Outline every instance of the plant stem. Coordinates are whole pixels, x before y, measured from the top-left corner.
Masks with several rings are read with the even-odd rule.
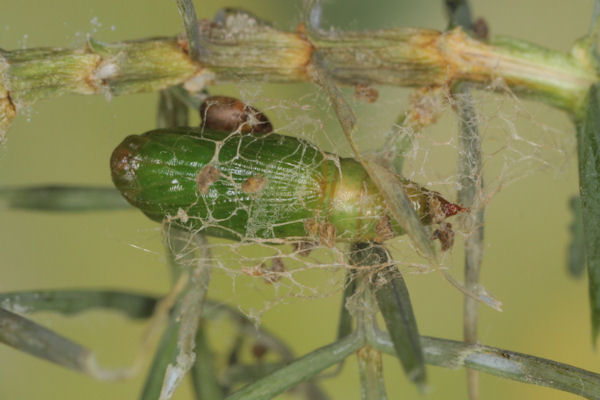
[[[175,311],[170,318],[170,324],[176,324],[177,333],[176,352],[171,354],[171,359],[165,371],[160,394],[160,400],[166,400],[170,399],[187,373],[194,366],[195,352],[195,342],[210,278],[211,267],[210,254],[205,236],[195,233],[171,228],[166,232],[172,264],[177,263],[182,276],[187,275],[187,285],[179,294]],[[177,272],[172,270],[173,275]]]
[[[359,371],[361,386],[361,398],[364,400],[387,400],[387,395],[385,389],[385,385],[383,377],[383,371],[381,353],[369,346],[365,346],[357,352]]]
[[[580,105],[590,84],[598,79],[595,71],[576,51],[571,55],[545,49],[524,41],[504,38],[489,45],[470,38],[459,28],[443,33],[429,29],[403,28],[357,32],[333,32],[315,39],[308,39],[303,32],[284,32],[262,23],[252,23],[249,16],[245,25],[235,18],[230,25],[229,19],[217,24],[206,21],[199,21],[200,40],[209,57],[201,62],[193,62],[187,51],[187,41],[174,38],[163,38],[105,44],[92,40],[82,49],[43,48],[8,51],[0,50],[0,132],[6,131],[16,112],[38,100],[68,93],[116,95],[158,90],[194,79],[201,84],[209,82],[303,82],[312,81],[309,67],[314,59],[320,59],[329,77],[338,84],[379,84],[399,86],[444,86],[457,81],[469,81],[484,85],[492,84],[497,89],[509,88],[516,93],[535,97],[561,109],[574,110]]]
[[[458,171],[459,179],[458,202],[474,211],[463,218],[465,227],[469,234],[465,242],[465,267],[464,272],[466,289],[471,292],[476,292],[478,287],[483,251],[483,225],[484,209],[481,204],[477,204],[483,189],[483,181],[481,139],[479,134],[475,104],[468,84],[464,83],[457,86],[453,92],[456,100],[456,109],[459,119],[459,162]],[[459,26],[466,31],[470,31],[473,25],[470,5],[468,0],[445,0],[446,9],[449,17],[449,29]],[[473,344],[477,343],[478,337],[478,303],[469,296],[464,296],[463,337],[466,343]],[[479,400],[479,382],[477,370],[467,369],[467,385],[469,400]]]
[[[200,61],[208,56],[202,45],[199,34],[196,12],[192,0],[176,0],[177,7],[182,17],[186,33],[188,44],[188,50],[190,57],[193,61]]]
[[[483,255],[484,213],[484,207],[480,202],[483,189],[483,179],[481,141],[478,129],[476,112],[473,98],[467,86],[465,85],[458,88],[455,92],[457,104],[457,113],[459,117],[459,163],[458,170],[460,186],[457,202],[463,206],[469,208],[473,211],[464,216],[463,221],[465,228],[469,234],[465,241],[465,267],[464,272],[466,289],[471,292],[477,292]],[[464,296],[463,336],[466,343],[475,344],[478,340],[478,302],[469,296]],[[477,372],[469,369],[467,375],[469,400],[478,400],[478,379]]]
[[[188,107],[180,97],[175,93],[175,89],[180,89],[176,86],[171,88],[160,91],[159,96],[159,104],[157,114],[157,128],[166,128],[182,126],[188,126]]]
[[[473,345],[450,340],[421,336],[421,340],[425,355],[425,361],[429,364],[447,368],[456,369],[462,367],[468,367],[500,377],[526,383],[548,387],[576,394],[589,399],[599,399],[600,387],[600,375],[592,372],[550,360],[524,354],[482,345]],[[395,355],[395,350],[388,334],[384,332],[379,332],[370,343],[374,348],[391,355]]]
[[[364,343],[364,337],[355,333],[345,337],[332,344],[320,348],[298,359],[292,363],[264,378],[244,387],[240,390],[227,397],[226,400],[261,400],[271,398],[314,376],[321,371],[333,365],[342,361],[348,356],[358,350]]]
[[[534,356],[482,345],[474,345],[445,339],[420,336],[421,343],[427,364],[453,369],[464,367],[476,369],[493,375],[526,383],[549,387],[577,394],[590,399],[597,399],[600,392],[600,374],[595,373],[564,364]],[[76,312],[98,307],[106,307],[123,311],[130,310],[131,304],[156,304],[157,298],[124,292],[85,290],[52,291],[4,293],[0,295],[0,302],[10,301],[10,305],[27,307],[32,312],[39,311]],[[207,319],[214,318],[221,313],[229,314],[246,329],[245,333],[257,336],[258,340],[281,355],[285,362],[292,360],[292,354],[280,340],[268,332],[253,326],[239,311],[217,302],[207,301],[205,315]],[[9,329],[21,329],[33,323],[36,327],[35,332],[40,328],[52,335],[56,334],[8,311],[0,309],[0,315],[8,315],[8,318],[0,318],[0,324],[9,324],[0,329],[0,335],[6,337],[12,333],[6,326],[13,326]],[[365,337],[374,349],[395,356],[395,349],[388,334],[374,329],[368,330]],[[356,349],[364,345],[362,339],[355,343],[355,334],[346,336]],[[134,315],[142,318],[150,315],[145,311]],[[346,347],[338,343],[334,348],[349,351]],[[6,339],[1,340],[23,351],[27,350],[12,344]],[[26,336],[19,334],[17,340],[22,341]],[[59,354],[65,354],[64,349],[59,346]],[[290,366],[283,368],[276,368],[278,372]],[[45,351],[56,351],[50,347]],[[75,353],[85,355],[85,351]],[[50,359],[41,354],[44,359]],[[108,297],[113,300],[107,302]],[[80,368],[74,367],[82,372]]]
[[[215,364],[213,358],[212,350],[208,342],[205,324],[201,323],[197,331],[195,340],[196,344],[196,359],[191,372],[193,384],[197,400],[221,400],[224,396],[218,380],[216,374]]]

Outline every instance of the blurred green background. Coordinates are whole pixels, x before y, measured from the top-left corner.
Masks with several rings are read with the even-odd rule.
[[[486,288],[504,302],[504,313],[481,307],[480,336],[481,343],[544,357],[598,372],[600,359],[591,342],[586,282],[568,279],[565,264],[569,225],[568,199],[577,189],[574,132],[565,114],[531,102],[506,101],[508,96],[485,95],[477,97],[490,102],[483,106],[490,166],[486,180],[501,190],[490,197],[486,217],[486,245],[482,279]],[[55,288],[119,288],[161,294],[169,289],[169,278],[159,228],[136,211],[64,215],[0,210],[0,291]],[[17,117],[9,133],[8,144],[0,148],[0,185],[51,183],[111,185],[107,159],[115,146],[128,134],[140,133],[155,127],[156,93],[113,98],[70,96],[40,102]],[[45,46],[82,47],[88,34],[106,42],[155,36],[172,36],[183,29],[174,2],[153,0],[91,1],[56,0],[52,2],[3,0],[0,15],[0,46],[4,49]],[[145,375],[122,382],[99,382],[0,345],[0,399],[135,399],[139,392]],[[475,16],[485,16],[493,35],[510,35],[564,51],[588,29],[593,5],[591,0],[551,3],[539,0],[471,1]],[[90,312],[70,319],[42,313],[33,319],[95,350],[101,362],[112,367],[130,364],[146,325],[106,312]],[[371,29],[405,26],[445,29],[446,23],[441,1],[325,1],[324,23],[340,29]],[[315,300],[287,300],[263,314],[262,324],[288,340],[299,355],[328,343],[334,338],[340,299],[339,290]],[[462,295],[436,274],[406,274],[421,334],[460,340],[462,336]],[[343,153],[348,149],[331,147],[341,132],[315,86],[243,83],[241,95],[251,97],[259,108],[284,103],[294,98],[312,105],[311,118],[321,118],[329,136],[322,144]],[[199,17],[210,18],[223,6],[242,6],[283,29],[294,29],[300,18],[301,1],[256,0],[252,1],[195,1]],[[439,149],[456,137],[456,120],[450,113],[429,131],[434,148],[416,176],[426,176],[436,183],[452,176],[457,166],[454,159]],[[380,88],[381,98],[375,105],[356,104],[363,131],[371,131],[362,144],[366,144],[393,122],[408,92],[403,89]],[[577,396],[481,375],[481,399],[573,399]],[[466,399],[465,372],[429,367],[430,393],[424,399]],[[322,382],[333,399],[359,399],[359,390],[355,360],[350,358],[340,376]],[[421,398],[404,377],[395,359],[384,357],[389,398]],[[236,304],[252,300],[252,290],[232,296],[232,280],[217,272],[210,296]],[[307,136],[317,135],[301,122],[304,110],[279,108],[274,113],[274,126],[286,126],[290,135],[298,125]],[[519,140],[511,140],[511,123],[522,138],[542,143],[542,147],[512,166],[505,159],[517,159],[510,149],[521,149]],[[462,277],[462,249],[459,242],[446,260],[454,276]],[[211,87],[211,93],[240,94],[234,84]],[[191,399],[190,383],[185,382],[174,398]],[[454,199],[454,186],[442,185],[438,189]],[[527,176],[512,183],[512,178],[523,174]]]

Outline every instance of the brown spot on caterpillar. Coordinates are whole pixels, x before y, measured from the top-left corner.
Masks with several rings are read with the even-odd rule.
[[[355,88],[354,96],[356,100],[365,101],[369,103],[375,103],[379,97],[379,93],[377,89],[373,88],[368,85],[363,84],[359,84],[354,86],[354,90]]]
[[[260,174],[250,177],[244,181],[241,188],[243,192],[250,194],[255,193],[263,189],[267,183],[267,180]]]
[[[395,235],[394,231],[393,231],[391,218],[386,215],[380,219],[375,227],[375,242],[382,243],[394,237]]]
[[[217,181],[220,175],[220,171],[215,167],[209,164],[208,163],[196,176],[197,189],[200,193],[204,195],[208,193],[210,187],[213,183]]]

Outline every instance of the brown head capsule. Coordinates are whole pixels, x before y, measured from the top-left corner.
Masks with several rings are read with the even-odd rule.
[[[269,133],[273,131],[273,127],[265,115],[257,109],[244,103],[237,99],[223,96],[211,96],[206,99],[200,107],[200,116],[202,120],[202,127],[206,129],[227,132],[233,132],[238,130],[242,133]]]

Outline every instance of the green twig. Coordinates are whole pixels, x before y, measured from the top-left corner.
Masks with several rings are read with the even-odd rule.
[[[345,284],[340,311],[340,315],[338,325],[337,340],[350,334],[351,334],[352,330],[353,319],[351,314],[348,308],[348,303],[349,299],[353,296],[356,290],[356,278],[354,273],[349,270],[346,275]]]
[[[92,352],[78,344],[60,335],[25,318],[4,309],[0,307],[0,342],[32,355],[91,376],[97,379],[109,380],[125,378],[130,375],[131,371],[123,370],[105,370],[98,365]]]
[[[186,103],[181,100],[179,96],[175,94],[175,88],[166,89],[159,92],[159,102],[157,116],[157,128],[166,128],[173,127],[188,126],[188,108]]]
[[[182,16],[187,38],[189,55],[192,60],[198,62],[208,57],[208,53],[202,44],[198,28],[198,20],[192,0],[175,0],[180,14]]]
[[[192,232],[184,231],[173,228],[167,231],[169,251],[173,254],[169,257],[179,265],[181,279],[187,280],[187,285],[178,295],[178,299],[175,310],[170,319],[177,324],[177,352],[173,354],[165,373],[160,396],[160,400],[166,400],[170,399],[188,371],[192,368],[195,356],[195,341],[201,317],[209,281],[211,268],[210,255],[205,237]],[[176,291],[178,285],[174,285]]]
[[[481,345],[473,345],[444,339],[421,336],[421,343],[427,364],[454,369],[465,367],[476,369],[497,376],[522,382],[549,387],[577,394],[590,399],[597,399],[600,392],[600,375],[586,370],[529,355]],[[110,304],[109,309],[130,310],[132,304],[154,304],[158,300],[152,297],[112,291],[64,291],[58,291],[24,292],[1,294],[0,302],[8,300],[19,305],[24,304],[31,312],[40,311],[64,311],[68,313],[72,310],[82,311]],[[264,344],[289,357],[293,357],[281,340],[259,328],[255,328],[239,311],[217,302],[207,301],[204,316],[208,318],[215,318],[225,313],[231,316],[249,334],[261,340]],[[39,332],[43,338],[49,331],[49,339],[58,336],[52,332],[3,309],[0,313],[6,317],[0,319],[2,326],[0,334],[7,338],[4,342],[24,341],[28,337],[30,328],[33,324],[33,332]],[[376,332],[367,336],[370,345],[380,351],[395,356],[395,348],[387,332]],[[74,364],[77,370],[85,370],[88,351],[84,349],[72,352],[77,356],[61,365],[68,366]],[[44,347],[43,351],[56,354],[56,358],[64,358],[65,352],[61,345]],[[149,316],[145,305],[146,311],[139,313],[139,317]],[[88,293],[90,298],[99,302],[84,301]],[[357,349],[362,346],[363,342],[354,343]],[[176,338],[176,332],[164,337]],[[60,343],[68,339],[61,338],[56,343]],[[114,299],[106,302],[107,296]],[[82,300],[86,307],[80,307]],[[41,358],[50,359],[42,354]],[[39,301],[35,299],[40,293]]]
[[[182,43],[175,38],[164,38],[105,44],[92,40],[82,49],[43,48],[8,51],[0,50],[0,136],[7,130],[16,113],[39,100],[68,93],[117,95],[147,91],[156,91],[194,79],[202,85],[208,81],[281,82],[313,81],[310,60],[321,59],[321,65],[336,84],[356,84],[433,87],[464,80],[484,85],[501,80],[516,93],[534,97],[560,108],[572,111],[580,106],[590,85],[598,79],[595,69],[581,59],[578,54],[566,54],[542,48],[520,40],[508,39],[488,44],[471,39],[459,29],[444,33],[425,29],[405,28],[357,32],[336,32],[310,40],[302,33],[281,31],[262,23],[239,25],[239,21],[226,19],[224,23],[199,22],[200,41],[208,56],[200,63],[193,61]]]
[[[365,346],[357,352],[361,390],[361,396],[362,400],[386,400],[387,396],[385,388],[385,383],[383,377],[383,370],[381,357],[381,353],[369,346]]]
[[[455,341],[422,336],[421,340],[425,356],[425,361],[429,364],[442,367],[454,369],[465,367],[474,369],[500,377],[525,383],[538,385],[573,393],[589,399],[600,399],[600,374],[595,373],[557,362],[529,355],[482,345],[472,345]],[[395,356],[395,349],[388,334],[384,332],[378,332],[376,339],[369,343],[380,351]]]
[[[465,266],[464,270],[465,286],[468,291],[475,293],[479,290],[479,279],[483,255],[484,215],[484,206],[479,202],[482,197],[483,181],[481,140],[478,129],[474,101],[467,86],[463,86],[454,92],[457,103],[457,112],[459,116],[459,162],[458,171],[460,187],[458,193],[458,204],[471,209],[471,213],[465,215],[463,219],[465,228],[469,234],[465,241]],[[468,296],[464,296],[463,334],[465,342],[473,344],[478,342],[478,304],[476,300]],[[478,400],[478,380],[476,372],[468,370],[467,376],[470,400]]]
[[[453,91],[456,101],[456,111],[459,117],[459,154],[458,177],[459,181],[458,202],[464,207],[470,208],[472,212],[464,217],[464,225],[469,234],[465,242],[465,267],[464,272],[466,289],[471,292],[476,292],[479,286],[479,279],[483,253],[484,213],[484,207],[477,201],[481,198],[483,187],[482,154],[480,137],[477,122],[477,114],[473,98],[467,83],[459,86]],[[470,7],[468,0],[445,0],[446,7],[449,17],[449,30],[458,26],[466,31],[470,31],[472,27],[472,19]],[[463,336],[466,343],[475,344],[478,340],[478,305],[475,299],[464,295],[463,320]],[[468,369],[467,374],[468,395],[470,400],[477,400],[479,396],[479,383],[477,371]]]
[[[191,375],[194,388],[197,400],[219,400],[223,398],[223,393],[216,376],[216,372],[213,357],[212,350],[209,345],[204,324],[201,324],[197,331],[196,338],[196,358]]]
[[[364,344],[364,340],[363,336],[355,333],[336,342],[318,349],[298,359],[268,376],[264,378],[246,386],[240,390],[227,397],[226,400],[262,400],[271,398],[314,376],[323,370],[342,361],[348,356],[356,351]]]
[[[71,315],[98,308],[119,311],[131,318],[141,319],[151,317],[157,302],[157,298],[146,295],[108,290],[65,290],[26,291],[18,292],[0,293],[0,306],[8,310],[14,310],[15,312],[26,313],[48,311],[56,312],[67,315]]]
[[[263,363],[265,362],[257,364],[236,364],[231,366],[226,370],[224,382],[226,382],[228,386],[233,386],[237,384],[253,382],[263,378],[276,371],[284,367],[288,363],[282,362]]]
[[[580,278],[585,270],[585,236],[584,234],[581,199],[577,196],[573,196],[569,201],[569,206],[571,213],[572,220],[569,227],[571,238],[567,254],[567,269],[570,276],[574,278]]]
[[[585,259],[588,271],[588,277],[592,326],[592,339],[595,343],[600,332],[600,182],[598,178],[600,174],[600,85],[596,84],[590,88],[587,105],[581,109],[580,115],[576,118],[578,150],[579,183],[585,241]]]
[[[386,250],[382,245],[366,243],[354,243],[351,248],[350,259],[352,264],[370,267],[370,273],[365,272],[365,279],[368,284],[367,294],[373,293],[382,316],[396,349],[395,353],[409,379],[423,389],[426,381],[425,364],[416,321],[405,282],[397,268],[392,262]],[[374,323],[364,323],[367,328]]]

